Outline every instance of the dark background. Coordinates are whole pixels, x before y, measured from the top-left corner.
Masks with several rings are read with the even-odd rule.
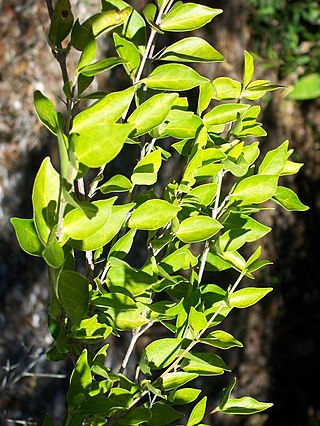
[[[44,156],[50,155],[57,161],[55,142],[37,121],[32,104],[33,90],[40,89],[57,102],[61,81],[58,65],[53,58],[46,42],[48,16],[44,0],[0,0],[0,309],[0,424],[40,425],[46,412],[51,413],[60,425],[64,409],[64,394],[68,381],[64,377],[70,366],[60,363],[55,364],[45,361],[45,353],[51,343],[46,324],[48,290],[46,272],[41,261],[22,253],[15,239],[9,220],[11,216],[32,217],[31,193],[34,177]],[[262,400],[273,401],[275,405],[269,412],[246,418],[238,416],[216,418],[215,425],[320,426],[320,400],[317,385],[320,380],[320,345],[319,236],[320,118],[319,99],[301,102],[292,101],[285,97],[283,91],[278,91],[261,104],[263,111],[261,119],[269,135],[261,142],[265,150],[273,149],[287,138],[296,152],[295,160],[306,164],[301,172],[285,182],[297,191],[302,201],[311,207],[307,213],[290,213],[275,209],[261,219],[274,230],[264,240],[264,255],[275,263],[259,276],[256,285],[274,286],[274,292],[261,304],[232,316],[227,325],[234,335],[244,343],[244,349],[232,351],[228,361],[235,369],[233,373],[238,377],[237,396],[250,395]],[[199,70],[211,79],[222,74],[241,80],[244,48],[258,54],[255,78],[269,79],[274,83],[290,86],[300,75],[319,70],[320,18],[317,14],[318,4],[312,1],[250,0],[206,1],[207,6],[224,8],[224,14],[216,18],[212,24],[196,32],[213,44],[228,60],[223,64],[199,66]],[[72,1],[83,17],[98,10],[98,1]],[[122,74],[117,72],[99,78],[100,89],[111,89],[111,83],[121,85]],[[212,406],[219,395],[219,390],[232,375],[215,381],[210,390]],[[128,2],[140,9],[145,2],[141,0]],[[100,50],[107,51],[109,41],[105,40]]]

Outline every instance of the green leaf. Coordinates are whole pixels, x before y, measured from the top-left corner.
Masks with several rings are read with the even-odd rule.
[[[165,64],[167,65],[162,65],[156,68],[147,78],[142,81],[148,87],[155,90],[180,91],[189,90],[200,85],[200,84],[207,83],[208,79],[204,78],[191,68],[187,66],[180,64]]]
[[[49,157],[46,157],[43,161],[37,174],[34,183],[32,195],[33,211],[34,217],[33,217],[35,226],[39,237],[42,243],[46,244],[51,230],[57,224],[57,212],[59,195],[60,181],[59,175],[53,167]]]
[[[128,40],[124,38],[119,36],[117,33],[113,33],[113,36],[116,50],[120,58],[124,59],[124,67],[126,71],[129,76],[135,75],[139,67],[140,63],[140,56],[139,51],[135,44]]]
[[[71,407],[79,405],[88,393],[92,382],[92,377],[90,367],[88,363],[88,354],[87,349],[84,349],[77,361],[73,371],[71,375],[70,382],[70,386],[67,395],[67,399],[68,403]]]
[[[100,200],[89,204],[86,202],[78,204],[83,208],[81,209],[72,209],[65,217],[63,223],[63,232],[73,239],[77,240],[81,240],[87,237],[89,237],[105,224],[109,220],[111,213],[111,208],[116,199],[116,197],[106,200]]]
[[[175,410],[168,404],[161,402],[157,402],[152,406],[151,411],[152,416],[148,423],[148,425],[153,426],[159,426],[171,424],[174,421],[183,417],[183,413],[181,413]]]
[[[58,282],[58,296],[61,303],[71,320],[75,325],[79,326],[81,321],[86,317],[89,301],[89,287],[88,280],[82,275],[76,272],[64,270],[60,274]]]
[[[42,253],[42,255],[44,259],[48,265],[54,268],[58,268],[64,263],[65,259],[64,252],[57,239],[56,234],[56,227],[54,227],[51,232],[46,246],[45,247]]]
[[[201,84],[199,87],[199,96],[197,112],[201,116],[202,112],[208,108],[210,104],[212,97],[213,92],[212,85],[210,82],[206,82],[208,83]]]
[[[134,95],[134,87],[129,87],[128,89],[121,91],[108,94],[83,111],[78,114],[74,117],[73,124],[71,132],[80,134],[85,133],[90,133],[96,126],[101,127],[106,124],[111,124],[116,122],[126,111],[130,105]]]
[[[254,63],[253,58],[249,52],[245,50],[244,53],[244,61],[243,80],[243,87],[246,88],[251,81],[254,73]]]
[[[134,185],[153,185],[157,180],[157,174],[161,166],[162,162],[162,149],[158,149],[148,154],[141,160],[138,163],[135,167],[132,174],[131,179]]]
[[[131,410],[126,414],[122,416],[122,417],[115,421],[114,425],[117,426],[127,426],[136,425],[138,426],[147,422],[151,418],[151,414],[149,409],[145,407],[141,406]]]
[[[289,211],[305,211],[309,209],[309,207],[303,204],[299,199],[297,195],[295,192],[288,188],[280,186],[278,186],[277,190],[272,199],[274,201],[278,204],[284,208]]]
[[[206,126],[225,124],[235,121],[243,116],[243,115],[248,109],[250,105],[235,103],[229,103],[227,104],[219,105],[213,108],[210,112],[205,115],[203,119]]]
[[[56,112],[53,103],[38,90],[34,92],[34,104],[36,112],[40,120],[45,127],[51,132],[56,135],[58,127],[63,127],[63,119],[62,115]]]
[[[99,36],[106,32],[108,32],[119,26],[123,24],[125,20],[129,17],[132,12],[132,7],[127,7],[120,11],[115,10],[111,10],[103,12],[98,13],[94,15],[89,18],[82,24],[85,28],[90,29],[95,37]]]
[[[176,272],[181,269],[185,270],[195,266],[199,260],[190,252],[187,245],[178,249],[164,258],[161,262],[161,265],[170,273]]]
[[[199,401],[193,409],[190,415],[187,423],[186,426],[193,426],[199,424],[204,417],[206,408],[207,401],[207,397],[204,397]]]
[[[162,378],[161,388],[166,391],[169,390],[176,389],[181,386],[182,386],[188,382],[191,381],[195,379],[199,376],[197,373],[189,373],[180,371],[178,372],[169,373]]]
[[[277,187],[278,180],[278,176],[266,175],[255,175],[244,179],[240,181],[233,192],[230,196],[231,197],[241,201],[240,205],[255,204],[264,202],[268,200],[275,194]]]
[[[153,199],[148,200],[135,209],[131,216],[129,220],[128,226],[131,228],[136,228],[142,230],[155,230],[161,228],[174,218],[181,209],[181,208],[173,205],[163,200]]]
[[[149,366],[151,369],[155,370],[164,368],[173,362],[178,355],[182,345],[183,339],[179,338],[163,338],[155,341],[149,344],[145,349],[145,354],[147,358]]]
[[[23,219],[14,217],[9,220],[14,227],[17,239],[22,249],[27,253],[34,256],[41,256],[44,248],[37,234],[36,228],[35,228],[33,219]]]
[[[266,410],[274,405],[271,403],[260,402],[250,397],[244,397],[239,399],[235,398],[229,398],[221,410],[225,414],[238,414],[247,415],[257,413]]]
[[[140,105],[131,115],[128,119],[128,122],[134,125],[135,129],[134,136],[139,136],[148,132],[163,122],[169,113],[174,102],[178,98],[178,94],[174,93],[166,94],[168,93],[162,93],[153,96]]]
[[[133,330],[149,322],[148,320],[139,313],[138,310],[130,310],[126,311],[113,309],[114,308],[109,308],[107,312],[108,316],[110,316],[117,330],[124,331],[128,331]]]
[[[106,182],[98,188],[103,194],[106,194],[116,192],[126,192],[131,190],[132,188],[132,184],[128,178],[120,174],[117,174],[112,177]]]
[[[156,280],[154,277],[142,271],[132,268],[121,266],[113,266],[109,269],[106,282],[108,287],[111,292],[122,292],[126,294],[129,292],[129,295],[136,296],[143,294],[146,290],[150,289]]]
[[[71,31],[74,19],[71,8],[70,1],[68,0],[58,0],[56,4],[51,18],[51,22],[49,30],[48,39],[51,46],[58,46],[68,35]]]
[[[125,63],[125,60],[120,58],[107,58],[86,66],[80,69],[79,72],[83,75],[87,77],[91,77],[96,75],[109,69],[111,69],[117,65]]]
[[[134,128],[131,124],[109,124],[101,123],[85,130],[79,136],[75,138],[74,144],[76,156],[81,163],[89,167],[96,168],[103,166],[113,160],[121,150],[127,138]]]
[[[108,259],[112,256],[117,258],[119,259],[123,259],[129,252],[132,246],[135,234],[136,234],[136,229],[131,229],[116,242],[111,248],[108,255]]]
[[[71,246],[80,250],[89,251],[95,250],[106,245],[108,243],[117,235],[126,219],[129,212],[134,206],[134,202],[129,204],[111,206],[111,213],[108,220],[104,222],[104,224],[93,233],[89,236],[81,240],[72,240],[68,242]]]
[[[95,343],[99,343],[105,340],[112,332],[112,328],[103,323],[98,322],[98,316],[97,314],[92,317],[87,319],[82,320],[77,328],[72,327],[72,338],[76,339],[82,342],[94,344]]]
[[[212,81],[213,98],[218,100],[239,99],[241,95],[242,88],[241,83],[231,78],[227,77],[219,77]]]
[[[293,86],[293,90],[289,92],[288,97],[295,100],[306,100],[315,99],[320,97],[320,73],[311,73],[300,78]]]
[[[235,376],[228,386],[225,386],[227,387],[223,389],[223,396],[219,405],[219,409],[223,409],[223,408],[229,399],[230,397],[230,395],[235,386],[236,382],[236,379]]]
[[[166,121],[169,121],[163,128],[163,133],[171,136],[175,138],[184,139],[190,139],[196,137],[200,127],[204,125],[200,117],[196,115],[189,111],[172,110],[168,116]]]
[[[288,141],[285,141],[277,148],[268,152],[265,156],[259,168],[258,173],[262,175],[280,175],[284,167],[287,160],[288,154]]]
[[[210,62],[223,61],[224,57],[216,50],[206,41],[201,38],[197,37],[189,37],[181,40],[171,45],[164,50],[161,54],[158,59],[161,60],[179,62]]]
[[[148,24],[159,33],[163,34],[163,32],[159,30],[159,29],[155,23],[156,19],[157,9],[156,5],[152,3],[147,3],[145,7],[143,8],[142,13]]]
[[[219,356],[211,353],[188,353],[185,357],[181,364],[182,369],[187,372],[194,372],[200,375],[205,376],[210,376],[223,374],[225,370],[229,371],[227,366]]]
[[[95,59],[97,50],[97,43],[91,31],[88,35],[87,43],[86,42],[79,60],[77,68],[77,74],[85,67],[90,65],[93,60]],[[90,85],[93,80],[93,77],[87,77],[82,75],[78,75],[78,92],[81,93]]]
[[[206,240],[210,238],[218,232],[223,226],[216,220],[210,217],[206,216],[198,215],[200,216],[194,216],[186,219],[180,223],[179,228],[176,235],[180,240],[184,242],[189,243],[197,242]]]
[[[206,328],[207,324],[206,316],[201,312],[197,311],[192,305],[189,315],[188,320],[189,325],[192,329],[195,336],[202,330]]]
[[[222,9],[215,9],[204,6],[199,4],[191,3],[186,3],[178,2],[169,12],[162,20],[160,28],[165,31],[179,32],[186,31],[192,31],[201,27],[205,25],[211,21],[214,17],[222,13]]]
[[[216,196],[218,185],[215,183],[206,183],[208,184],[203,184],[196,187],[191,190],[189,194],[188,193],[186,197],[184,197],[184,201],[186,200],[190,200],[190,201],[194,200],[198,203],[202,205],[207,206],[211,205]]]
[[[243,347],[243,344],[232,336],[232,335],[224,331],[220,330],[215,330],[207,335],[206,337],[200,339],[200,342],[221,349],[229,349],[233,347]]]
[[[296,163],[289,160],[287,160],[283,169],[281,173],[281,176],[288,175],[296,174],[300,169],[303,165],[303,163]]]
[[[254,305],[266,295],[274,289],[270,288],[262,288],[249,287],[242,289],[235,292],[229,297],[229,302],[231,307],[240,308],[245,308]]]
[[[50,415],[46,414],[44,421],[42,425],[43,426],[55,426],[52,420],[49,416]]]
[[[106,308],[110,307],[119,310],[124,310],[137,309],[137,306],[135,302],[128,296],[124,294],[120,293],[112,292],[114,293],[106,293],[92,300],[92,304],[97,307],[100,308]]]
[[[170,394],[168,399],[171,404],[176,405],[185,405],[190,403],[194,401],[198,397],[201,392],[201,390],[200,389],[190,388],[182,388],[184,389],[180,389],[176,390]],[[183,374],[187,374],[189,373],[185,373]]]

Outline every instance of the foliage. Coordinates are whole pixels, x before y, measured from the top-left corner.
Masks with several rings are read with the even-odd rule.
[[[249,22],[254,34],[253,38],[255,51],[260,53],[266,55],[270,62],[278,66],[281,74],[284,75],[297,71],[299,67],[303,69],[303,74],[307,74],[317,72],[320,56],[319,38],[320,28],[320,11],[318,2],[312,0],[308,1],[300,0],[247,0],[250,6],[250,17]]]
[[[231,394],[235,381],[225,388],[219,406],[212,410],[193,382],[197,377],[215,376],[231,370],[214,350],[243,346],[236,338],[218,327],[233,310],[252,306],[270,292],[271,288],[248,287],[238,288],[244,277],[254,278],[253,273],[271,262],[260,259],[261,249],[257,242],[272,229],[253,218],[254,213],[272,206],[272,201],[288,210],[307,210],[292,190],[279,185],[280,176],[296,173],[302,165],[288,159],[292,153],[286,141],[266,154],[256,167],[260,143],[251,141],[267,134],[257,119],[261,108],[251,103],[277,87],[264,80],[253,80],[254,66],[252,55],[245,51],[243,77],[240,82],[224,76],[211,81],[186,64],[190,62],[216,62],[224,59],[207,41],[197,37],[188,37],[155,54],[155,38],[166,32],[183,32],[202,27],[223,11],[197,4],[161,0],[147,4],[141,15],[122,0],[102,0],[101,10],[81,24],[73,16],[68,0],[58,0],[52,15],[48,40],[60,64],[64,80],[66,112],[63,116],[48,98],[37,90],[34,97],[36,111],[43,125],[56,136],[60,155],[60,170],[56,171],[48,157],[44,159],[35,179],[32,197],[33,219],[11,219],[21,246],[28,254],[42,257],[48,266],[50,285],[49,328],[55,343],[46,356],[52,361],[64,359],[68,354],[74,365],[66,398],[68,406],[64,425],[163,425],[181,421],[190,426],[200,424],[205,417],[218,411],[228,414],[252,414],[266,409],[272,405],[249,397],[233,398]],[[90,86],[96,74],[121,66],[131,81],[126,89],[110,93],[92,92]],[[124,332],[131,332],[131,341],[118,371],[112,371],[106,365],[109,335],[121,338]],[[140,159],[132,170],[104,179],[106,167],[118,156],[128,155],[131,143],[140,147]],[[134,378],[127,373],[138,338],[154,325],[166,329],[169,337],[157,339],[156,334],[142,352]],[[164,182],[160,177],[174,149],[180,155],[184,168],[180,179]],[[95,61],[97,38],[108,32],[112,35],[117,56]],[[221,287],[203,282],[205,271],[221,271],[234,270],[235,282]],[[137,253],[137,233],[145,240],[145,261],[139,269],[128,264],[128,253]],[[66,58],[71,49],[78,49],[80,56],[73,81],[69,81]],[[189,108],[190,89],[198,90],[197,112]],[[179,406],[193,404],[187,420]],[[78,112],[86,99],[97,99],[92,105]],[[245,258],[243,247],[253,245],[251,256]],[[86,257],[87,273],[79,266],[84,252]],[[170,151],[166,150],[164,141],[171,141]],[[89,169],[98,169],[94,180]],[[44,425],[52,425],[47,416]]]

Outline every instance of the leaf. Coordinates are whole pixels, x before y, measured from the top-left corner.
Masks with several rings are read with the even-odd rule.
[[[229,298],[229,302],[231,307],[240,308],[245,308],[251,306],[255,304],[260,300],[267,294],[273,290],[272,288],[261,288],[249,287],[237,291],[232,294]]]
[[[210,217],[206,216],[199,215],[197,216],[189,217],[180,223],[179,228],[176,235],[180,240],[184,242],[189,243],[197,242],[206,240],[210,238],[218,232],[223,226],[216,220]]]
[[[88,354],[87,349],[84,349],[77,361],[73,371],[71,375],[69,388],[66,398],[70,407],[79,405],[87,394],[92,383],[92,377],[90,367],[88,363]]]
[[[60,181],[59,175],[53,167],[49,157],[46,157],[43,161],[37,174],[34,183],[32,195],[32,199],[34,219],[34,223],[39,237],[42,243],[46,245],[51,229],[57,224],[57,211],[59,195]]]
[[[309,207],[303,204],[299,199],[297,195],[295,192],[288,188],[280,186],[278,186],[277,190],[272,199],[274,201],[278,204],[284,208],[289,211],[305,211],[309,209]]]
[[[218,185],[215,183],[206,183],[208,184],[203,184],[196,187],[191,190],[189,194],[183,199],[192,201],[194,199],[198,203],[202,205],[207,206],[211,205],[216,196]]]
[[[162,369],[171,364],[178,355],[182,345],[183,339],[179,338],[163,338],[155,341],[149,344],[145,349],[145,354],[147,358],[149,366],[152,370]]]
[[[81,321],[86,317],[89,301],[89,286],[88,281],[85,277],[80,274],[76,272],[64,270],[60,274],[58,282],[58,297],[63,307],[67,313],[71,320],[75,325],[79,326]]]
[[[156,280],[154,277],[142,271],[133,268],[121,266],[112,266],[108,272],[106,283],[108,287],[111,292],[122,292],[126,294],[131,295],[134,297],[143,294],[146,290],[150,289]]]
[[[190,139],[196,137],[200,127],[204,125],[200,117],[194,114],[189,111],[184,111],[174,110],[168,115],[167,119],[168,123],[163,128],[164,134],[170,135],[174,138],[185,139],[183,138]]]
[[[122,417],[115,421],[114,425],[117,426],[127,426],[136,425],[138,426],[144,423],[148,422],[151,416],[150,410],[145,407],[141,406],[134,409],[132,409],[127,413],[122,416]]]
[[[148,132],[163,122],[167,116],[174,102],[178,98],[178,94],[174,93],[166,94],[168,93],[162,93],[153,96],[140,105],[131,115],[128,119],[128,122],[134,125],[135,129],[134,136],[139,136]]]
[[[121,150],[129,134],[134,130],[134,126],[127,124],[96,124],[96,125],[83,131],[79,136],[75,138],[74,145],[76,155],[79,161],[87,167],[98,168],[112,161],[118,154]]]
[[[198,425],[204,417],[206,408],[207,401],[207,397],[204,397],[199,401],[193,409],[190,415],[187,423],[186,426],[191,426]]]
[[[34,91],[34,104],[36,112],[40,120],[45,127],[52,133],[56,135],[58,127],[63,127],[63,117],[58,113],[55,110],[53,103],[38,90]]]
[[[201,84],[199,87],[199,98],[198,103],[197,114],[201,115],[203,111],[204,111],[209,107],[212,97],[213,92],[212,85],[210,82],[206,82],[208,83]]]
[[[213,97],[215,99],[222,100],[235,99],[239,99],[241,95],[241,91],[242,87],[240,82],[228,77],[219,77],[212,81]]]
[[[132,188],[132,184],[128,178],[120,174],[118,174],[113,176],[106,182],[98,188],[103,194],[106,194],[116,192],[126,192],[131,190]]]
[[[181,386],[187,383],[188,382],[193,380],[199,376],[197,373],[189,373],[180,371],[178,372],[169,373],[162,378],[161,388],[166,391],[169,390],[176,389]]]
[[[129,212],[134,206],[134,202],[129,204],[117,205],[111,207],[111,213],[108,220],[104,222],[104,224],[93,233],[89,236],[81,240],[72,240],[68,242],[71,246],[80,250],[89,251],[96,250],[104,246],[108,243],[117,235],[126,219]]]
[[[280,175],[284,167],[287,160],[288,154],[288,141],[285,141],[277,148],[268,152],[265,156],[259,168],[258,174],[262,175]]]
[[[74,19],[71,8],[70,1],[68,0],[58,0],[56,4],[51,18],[51,22],[49,30],[48,39],[51,46],[58,46],[68,35],[71,31]]]
[[[129,252],[132,246],[135,234],[136,234],[136,229],[131,229],[116,242],[111,248],[108,255],[108,259],[112,256],[117,258],[119,259],[123,259]]]
[[[168,404],[161,402],[157,402],[152,406],[151,411],[152,416],[148,423],[148,425],[153,426],[159,426],[166,425],[170,424],[176,420],[183,417],[183,413],[181,413],[175,410]]]
[[[289,92],[288,97],[291,99],[298,100],[302,101],[303,100],[317,99],[316,98],[320,97],[320,73],[311,73],[300,78],[293,86],[293,90]]]
[[[148,154],[141,160],[138,163],[135,167],[132,174],[131,179],[134,185],[153,185],[157,180],[157,174],[161,166],[162,162],[162,149],[158,149]]]
[[[54,227],[51,232],[46,246],[45,247],[42,253],[42,255],[47,264],[53,268],[59,268],[64,263],[65,259],[64,252],[56,237],[56,227]]]
[[[97,37],[108,31],[108,32],[119,26],[123,24],[125,20],[129,17],[132,12],[132,7],[127,7],[120,11],[115,10],[111,10],[103,12],[98,13],[94,15],[89,18],[82,24],[85,28],[90,29],[95,37]]]
[[[223,61],[224,57],[216,50],[206,41],[201,38],[197,37],[189,37],[181,40],[171,45],[164,50],[158,58],[160,60],[179,62],[210,62]]]
[[[254,73],[254,63],[252,55],[247,51],[245,49],[244,54],[244,61],[243,80],[243,87],[246,88],[248,88],[247,87],[251,81]]]
[[[42,425],[43,426],[55,426],[52,420],[49,416],[50,415],[46,414],[44,421]]]
[[[239,399],[235,398],[229,398],[221,410],[225,414],[238,414],[247,415],[252,414],[263,411],[273,406],[273,404],[271,403],[260,402],[250,397],[244,397]]]
[[[105,96],[86,109],[75,116],[73,122],[71,132],[80,134],[85,133],[89,133],[97,126],[101,127],[102,125],[115,123],[124,113],[129,107],[134,95],[134,87],[129,87],[128,89],[121,91],[111,93]]]
[[[115,45],[116,50],[120,58],[124,59],[124,67],[126,71],[129,76],[135,75],[139,67],[140,63],[140,56],[138,48],[130,41],[124,38],[119,36],[117,33],[113,33],[113,37]]]
[[[14,217],[9,220],[13,226],[15,230],[16,236],[21,248],[27,253],[34,256],[41,256],[44,248],[37,234],[36,228],[35,228],[33,219],[23,219]]]
[[[203,312],[198,311],[192,306],[189,314],[188,321],[189,325],[192,329],[195,336],[197,336],[200,331],[206,328],[207,324],[206,316],[205,316]]]
[[[185,270],[195,266],[199,260],[190,252],[187,245],[178,249],[164,258],[161,262],[161,265],[170,273],[176,272],[181,269]]]
[[[164,200],[152,199],[148,200],[135,209],[131,216],[129,220],[128,226],[131,228],[136,228],[142,230],[155,230],[161,228],[174,218],[181,209],[181,208],[173,205]]]
[[[268,200],[275,194],[277,187],[278,180],[278,176],[266,175],[255,175],[244,179],[240,181],[233,192],[230,196],[235,199],[240,200],[240,205],[252,204],[256,204],[264,202]]]
[[[200,342],[221,349],[229,349],[233,347],[243,347],[243,344],[232,336],[232,335],[224,331],[220,330],[215,330],[207,335],[206,337],[200,339]]]
[[[125,60],[124,60],[120,58],[107,58],[86,66],[78,70],[83,75],[87,77],[91,77],[96,75],[107,70],[111,69],[117,65],[125,63]]]
[[[106,308],[111,307],[118,310],[124,310],[137,309],[137,306],[135,302],[128,296],[124,294],[120,293],[112,292],[114,293],[106,293],[92,300],[92,304],[97,307],[100,308]]]
[[[208,79],[204,78],[191,68],[187,66],[180,64],[166,64],[158,67],[146,78],[142,82],[148,87],[152,89],[158,90],[175,91],[180,91],[189,90],[200,85],[200,84],[207,83]]]
[[[249,109],[249,105],[236,103],[226,103],[228,104],[219,105],[213,108],[210,112],[205,115],[203,119],[206,126],[225,124],[235,121],[240,118],[241,118],[244,113]]]
[[[225,370],[229,370],[227,366],[219,356],[211,353],[188,353],[185,357],[181,364],[182,369],[187,372],[194,372],[200,375],[205,376],[210,376],[223,374]]]
[[[77,240],[81,240],[87,237],[89,237],[100,228],[109,220],[111,213],[111,208],[116,199],[116,197],[106,200],[101,200],[90,203],[79,203],[79,205],[83,206],[82,209],[72,209],[65,217],[63,223],[63,232],[73,239]]]
[[[186,31],[192,31],[201,27],[205,25],[211,21],[214,17],[222,13],[222,9],[215,9],[211,8],[201,5],[193,3],[186,3],[178,2],[169,12],[162,20],[160,28],[165,31],[179,32]]]
[[[138,310],[117,310],[110,307],[107,312],[108,316],[110,316],[117,330],[124,331],[128,331],[133,330],[149,322],[148,320],[139,313]]]
[[[190,403],[194,401],[198,397],[201,392],[201,390],[200,389],[190,388],[182,388],[184,389],[180,389],[176,390],[169,395],[169,402],[173,404],[174,405],[185,405]],[[183,374],[187,374],[189,373],[185,373]]]
[[[230,397],[230,395],[235,386],[236,382],[236,379],[235,376],[228,386],[225,386],[227,387],[223,389],[223,396],[219,405],[219,409],[223,409],[223,408],[229,399]]]
[[[98,316],[97,314],[93,316],[94,317],[83,319],[80,323],[78,328],[72,327],[72,338],[76,339],[79,341],[90,344],[99,343],[105,340],[112,332],[112,328],[103,323],[98,322]]]

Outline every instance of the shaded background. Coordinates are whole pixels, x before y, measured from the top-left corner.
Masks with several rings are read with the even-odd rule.
[[[50,363],[45,360],[45,353],[51,343],[46,324],[48,291],[46,272],[41,261],[21,253],[8,220],[13,216],[28,217],[32,216],[31,195],[33,180],[44,156],[50,155],[57,161],[55,142],[38,122],[32,106],[33,91],[39,88],[58,103],[57,95],[61,84],[59,68],[52,56],[47,44],[48,16],[44,0],[0,0],[0,296],[0,425],[21,424],[40,425],[45,413],[50,412],[60,425],[64,409],[64,395],[67,385],[68,366],[63,363]],[[311,207],[307,213],[290,213],[276,209],[261,219],[268,225],[273,227],[273,232],[264,239],[264,254],[276,264],[259,276],[257,285],[273,286],[275,290],[263,303],[233,315],[228,321],[227,326],[237,338],[244,343],[244,349],[231,351],[228,361],[238,378],[237,395],[251,395],[259,399],[272,401],[276,404],[269,412],[245,418],[239,416],[215,418],[215,425],[275,425],[313,426],[320,425],[320,392],[313,390],[320,379],[320,297],[318,271],[319,212],[320,142],[320,99],[298,102],[285,98],[283,91],[277,91],[262,102],[262,118],[269,136],[262,140],[262,150],[272,149],[288,138],[296,152],[295,161],[304,162],[305,166],[297,176],[288,178],[288,185],[295,189],[304,203]],[[213,1],[207,0],[200,3],[224,9],[224,13],[216,18],[212,24],[196,32],[212,43],[228,60],[223,64],[199,66],[198,70],[212,79],[222,74],[241,80],[244,48],[257,54],[255,78],[269,79],[274,83],[290,86],[301,75],[319,71],[320,45],[320,15],[318,2],[293,0],[237,0]],[[120,86],[123,72],[113,71],[99,79],[100,89],[110,89],[110,80]],[[98,1],[72,1],[82,16],[98,11]],[[213,380],[210,389],[212,407],[219,396],[219,390],[233,375]],[[146,1],[136,0],[129,3],[141,9]],[[100,49],[107,51],[109,41],[105,40]],[[162,42],[169,45],[170,39]]]

